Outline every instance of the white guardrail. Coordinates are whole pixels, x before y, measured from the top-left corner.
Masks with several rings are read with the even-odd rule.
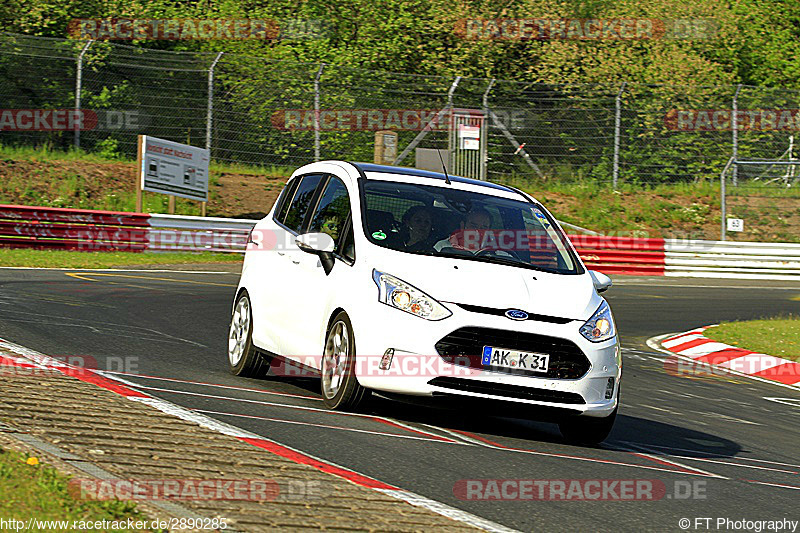
[[[717,241],[665,239],[665,276],[779,280],[800,280],[800,244]]]
[[[259,220],[245,219],[221,218],[155,214],[151,214],[148,220],[149,226],[147,233],[147,249],[155,251],[198,251],[221,252],[236,252],[243,253],[246,247],[248,234]]]

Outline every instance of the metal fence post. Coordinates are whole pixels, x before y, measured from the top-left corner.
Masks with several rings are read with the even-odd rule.
[[[726,241],[726,223],[727,225],[726,216],[726,186],[725,177],[732,164],[735,170],[736,167],[736,159],[732,156],[728,161],[720,175],[720,189],[721,227],[721,241]]]
[[[623,82],[619,90],[615,100],[614,152],[613,156],[612,183],[613,190],[617,190],[619,171],[619,159],[621,127],[621,98],[626,86],[626,82]]]
[[[206,138],[205,147],[209,152],[209,158],[210,154],[212,137],[213,107],[213,97],[214,89],[213,85],[214,81],[214,71],[217,64],[225,52],[219,52],[209,68],[208,77],[208,93],[207,108],[206,131]]]
[[[481,137],[480,144],[481,151],[480,174],[480,179],[484,181],[487,180],[488,148],[488,141],[489,129],[491,126],[489,115],[488,96],[495,82],[495,78],[492,78],[485,91],[482,100],[484,121],[487,121],[486,126]]]
[[[314,128],[315,136],[314,147],[315,161],[320,161],[320,100],[319,81],[325,67],[325,63],[321,63],[316,75],[314,83]]]
[[[82,82],[83,59],[86,52],[93,42],[93,40],[89,40],[83,47],[77,59],[76,76],[75,103],[75,116],[80,117],[81,102]],[[74,140],[75,149],[80,148],[80,136],[82,120],[75,121]]]
[[[737,117],[738,111],[738,98],[742,85],[738,84],[732,102],[732,157],[734,161],[738,161],[738,121]],[[734,187],[738,186],[738,166],[734,164],[732,172],[732,183]]]

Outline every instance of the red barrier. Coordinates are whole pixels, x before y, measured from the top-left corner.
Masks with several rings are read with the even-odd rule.
[[[148,248],[147,237],[149,214],[28,206],[0,205],[0,244],[7,247],[50,248],[89,251],[142,251]]]
[[[606,236],[569,235],[571,241],[588,268],[608,274],[653,275],[664,275],[665,263],[664,239]]]

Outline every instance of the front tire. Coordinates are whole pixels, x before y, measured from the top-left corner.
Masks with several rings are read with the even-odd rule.
[[[354,333],[350,320],[345,312],[340,312],[333,320],[326,336],[321,368],[321,390],[324,403],[328,408],[336,410],[345,410],[354,409],[360,405],[368,394],[367,390],[359,384],[355,371],[356,349]]]
[[[614,410],[611,415],[601,418],[578,416],[572,417],[559,423],[559,428],[562,435],[569,443],[574,444],[590,446],[594,446],[599,444],[607,438],[613,427],[618,411],[618,405]]]
[[[237,299],[232,316],[229,333],[228,354],[229,369],[232,374],[244,377],[256,377],[266,374],[269,365],[266,359],[257,351],[252,342],[252,334],[253,326],[251,306],[249,296],[246,290],[243,290]]]

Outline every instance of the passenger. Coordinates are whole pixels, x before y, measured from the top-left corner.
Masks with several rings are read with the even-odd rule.
[[[433,217],[431,211],[428,207],[419,205],[410,207],[402,217],[400,235],[402,241],[402,245],[406,251],[433,251],[433,244],[434,244],[432,232],[433,226]]]

